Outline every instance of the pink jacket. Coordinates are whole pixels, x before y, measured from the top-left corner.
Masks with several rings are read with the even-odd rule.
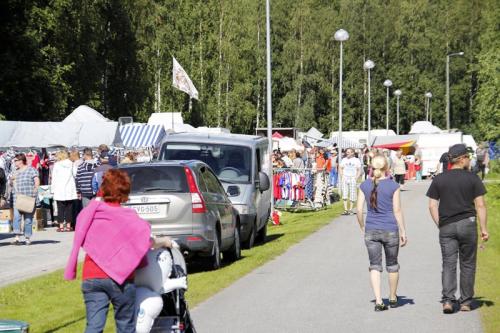
[[[92,200],[88,206],[82,210],[78,216],[72,250],[64,274],[66,280],[75,280],[78,255],[80,247],[88,254],[105,273],[121,285],[125,280],[138,266],[150,247],[150,227],[147,221],[141,219],[133,209],[111,206],[103,202]]]

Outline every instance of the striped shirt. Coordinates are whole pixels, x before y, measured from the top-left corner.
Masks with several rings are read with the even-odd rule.
[[[80,193],[84,197],[93,197],[92,184],[92,180],[94,173],[95,169],[99,164],[93,160],[90,161],[85,161],[79,165],[77,170],[76,177],[76,182],[77,192]]]

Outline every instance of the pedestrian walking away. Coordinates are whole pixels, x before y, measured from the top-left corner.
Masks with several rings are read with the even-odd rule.
[[[348,215],[353,214],[352,208],[357,197],[357,180],[360,176],[362,166],[360,160],[354,156],[354,151],[351,147],[346,150],[346,157],[342,159],[339,168],[339,174],[341,179],[344,210],[343,215]],[[349,208],[347,203],[349,199]]]
[[[405,179],[406,169],[406,164],[400,148],[396,153],[396,156],[393,161],[392,166],[392,173],[395,177],[395,181],[401,186],[401,189],[403,189]]]
[[[77,192],[79,197],[82,201],[83,208],[87,206],[94,195],[92,187],[92,180],[95,170],[99,164],[93,157],[92,149],[86,147],[83,151],[83,162],[78,166],[76,176],[76,180]]]
[[[382,263],[382,251],[384,251],[386,267],[389,277],[390,294],[389,299],[389,305],[392,309],[398,306],[397,290],[399,279],[399,268],[398,255],[400,246],[405,246],[407,242],[406,230],[400,203],[400,192],[399,185],[391,179],[385,176],[388,169],[387,159],[381,154],[372,159],[371,164],[373,171],[373,179],[367,179],[360,186],[357,203],[357,219],[360,227],[364,234],[365,244],[367,248],[370,263],[369,268],[371,285],[375,296],[375,311],[383,311],[388,309],[381,296],[381,274],[383,270]],[[363,220],[363,209],[366,201],[367,212],[366,221]]]
[[[64,274],[66,280],[75,280],[78,255],[81,246],[86,252],[82,270],[82,283],[81,288],[86,308],[86,333],[94,333],[103,332],[110,303],[113,304],[117,332],[121,333],[136,332],[136,313],[135,309],[136,291],[134,280],[134,273],[137,268],[145,267],[148,263],[143,259],[150,248],[171,247],[172,243],[169,238],[160,238],[152,239],[150,235],[151,231],[148,222],[140,218],[135,211],[127,208],[121,207],[121,203],[126,202],[130,191],[130,179],[124,171],[114,169],[108,171],[104,174],[101,188],[102,200],[92,200],[87,207],[83,209],[79,216],[71,253]]]
[[[435,177],[426,193],[429,198],[429,208],[432,218],[439,230],[439,239],[442,256],[442,294],[443,312],[449,314],[455,311],[457,283],[457,259],[460,264],[460,297],[457,302],[461,311],[470,311],[474,293],[477,250],[477,231],[476,218],[480,223],[481,239],[485,242],[490,238],[487,229],[487,216],[484,198],[486,190],[478,176],[469,171],[470,163],[470,157],[464,144],[457,144],[449,148],[448,157],[451,164],[451,169]]]

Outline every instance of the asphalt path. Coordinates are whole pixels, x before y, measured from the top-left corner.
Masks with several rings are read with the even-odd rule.
[[[10,245],[10,242],[14,240],[13,234],[0,234],[0,287],[36,276],[42,274],[48,273],[64,267],[69,256],[71,249],[74,232],[56,232],[54,228],[47,228],[43,231],[38,231],[33,233],[31,246],[21,245]],[[80,251],[80,259],[83,259],[83,251]]]
[[[425,193],[430,183],[425,181],[420,183],[409,183],[402,195],[402,204],[407,227],[408,245],[400,250],[399,260],[401,267],[398,294],[401,298],[402,307],[382,312],[374,312],[374,297],[369,283],[368,258],[362,234],[357,224],[355,216],[339,217],[323,228],[291,248],[284,254],[247,275],[216,295],[192,309],[191,314],[198,332],[418,332],[482,332],[478,309],[467,313],[462,312],[449,315],[442,314],[440,301],[441,281],[441,256],[438,241],[438,231],[428,213]],[[382,292],[387,303],[388,290],[387,272],[382,275]]]

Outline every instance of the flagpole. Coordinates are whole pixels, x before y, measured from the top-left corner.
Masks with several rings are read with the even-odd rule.
[[[267,85],[267,127],[268,149],[269,177],[271,180],[273,176],[272,153],[272,110],[271,77],[271,51],[270,28],[270,0],[266,0],[266,51]],[[270,186],[270,190],[271,196],[270,200],[271,202],[271,219],[273,214],[274,209],[273,198],[274,197],[273,190],[273,186]]]

